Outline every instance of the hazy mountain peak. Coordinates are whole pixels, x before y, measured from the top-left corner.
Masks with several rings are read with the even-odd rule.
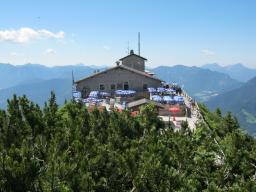
[[[229,65],[231,66],[242,67],[246,67],[241,63],[236,63],[238,64]]]
[[[221,65],[217,63],[208,63],[210,64],[206,64],[202,66],[203,68],[206,67],[221,67]]]
[[[207,64],[202,66],[202,68],[227,74],[228,75],[234,79],[239,80],[237,81],[245,82],[252,78],[256,76],[256,69],[252,69],[245,66],[241,63],[239,63],[235,64],[226,66],[222,66],[218,64]]]

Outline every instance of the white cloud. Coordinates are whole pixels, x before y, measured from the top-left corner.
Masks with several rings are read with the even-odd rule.
[[[108,51],[112,48],[110,46],[104,45],[103,48],[104,50]]]
[[[12,59],[21,59],[25,56],[24,53],[20,52],[16,52],[14,51],[9,53],[9,58]]]
[[[46,50],[45,53],[46,54],[52,55],[57,53],[56,52],[54,49],[53,49],[50,48]]]
[[[11,52],[10,55],[14,57],[18,56],[19,55],[15,52]]]
[[[24,64],[27,64],[32,63],[32,62],[30,58],[24,58],[23,61]]]
[[[201,53],[207,56],[212,56],[216,55],[216,53],[208,49],[205,49],[201,50]]]
[[[63,39],[65,34],[63,31],[58,32],[56,33],[43,29],[37,30],[30,28],[21,28],[17,30],[0,30],[0,41],[4,41],[18,43],[26,43],[34,39],[47,39],[51,38],[56,39]]]

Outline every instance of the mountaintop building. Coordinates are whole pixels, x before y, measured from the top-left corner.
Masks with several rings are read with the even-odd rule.
[[[128,55],[124,57],[119,60],[120,61],[122,62],[122,65],[144,72],[145,70],[145,61],[147,61],[147,59],[140,56],[141,55],[134,54],[134,52],[135,51],[131,50],[129,55]]]
[[[146,92],[148,87],[160,87],[163,81],[156,77],[151,73],[145,72],[145,62],[147,59],[142,57],[139,55],[135,54],[133,50],[131,50],[129,55],[126,56],[117,61],[115,66],[104,71],[98,72],[92,75],[80,80],[76,81],[76,89],[82,93],[83,98],[87,97],[91,91],[102,91],[106,92],[113,93],[117,90],[134,90],[139,93],[140,92]]]

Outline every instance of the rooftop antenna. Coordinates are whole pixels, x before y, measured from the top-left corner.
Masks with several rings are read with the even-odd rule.
[[[127,54],[129,55],[130,50],[129,45],[129,40],[127,43]]]
[[[75,82],[74,78],[74,74],[72,69],[72,84],[73,86]]]
[[[72,98],[74,101],[74,91],[77,91],[75,89],[75,85],[74,76],[73,69],[72,72]]]
[[[140,32],[138,32],[138,54],[140,57]]]

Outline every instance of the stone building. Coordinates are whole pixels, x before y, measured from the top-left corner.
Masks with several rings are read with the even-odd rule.
[[[128,90],[134,90],[138,92],[142,92],[146,91],[148,87],[160,87],[163,81],[159,79],[151,74],[145,72],[145,63],[146,59],[136,54],[131,50],[129,55],[120,59],[121,63],[117,62],[116,66],[115,66],[104,71],[99,72],[80,80],[76,82],[76,89],[82,93],[83,98],[87,97],[90,91],[103,91],[107,92],[112,93],[116,90],[121,90],[119,89]]]
[[[120,59],[120,60],[122,63],[122,65],[138,70],[144,72],[145,70],[145,61],[146,61],[148,60],[138,55],[134,54],[133,50],[131,50],[130,55],[127,56]]]

